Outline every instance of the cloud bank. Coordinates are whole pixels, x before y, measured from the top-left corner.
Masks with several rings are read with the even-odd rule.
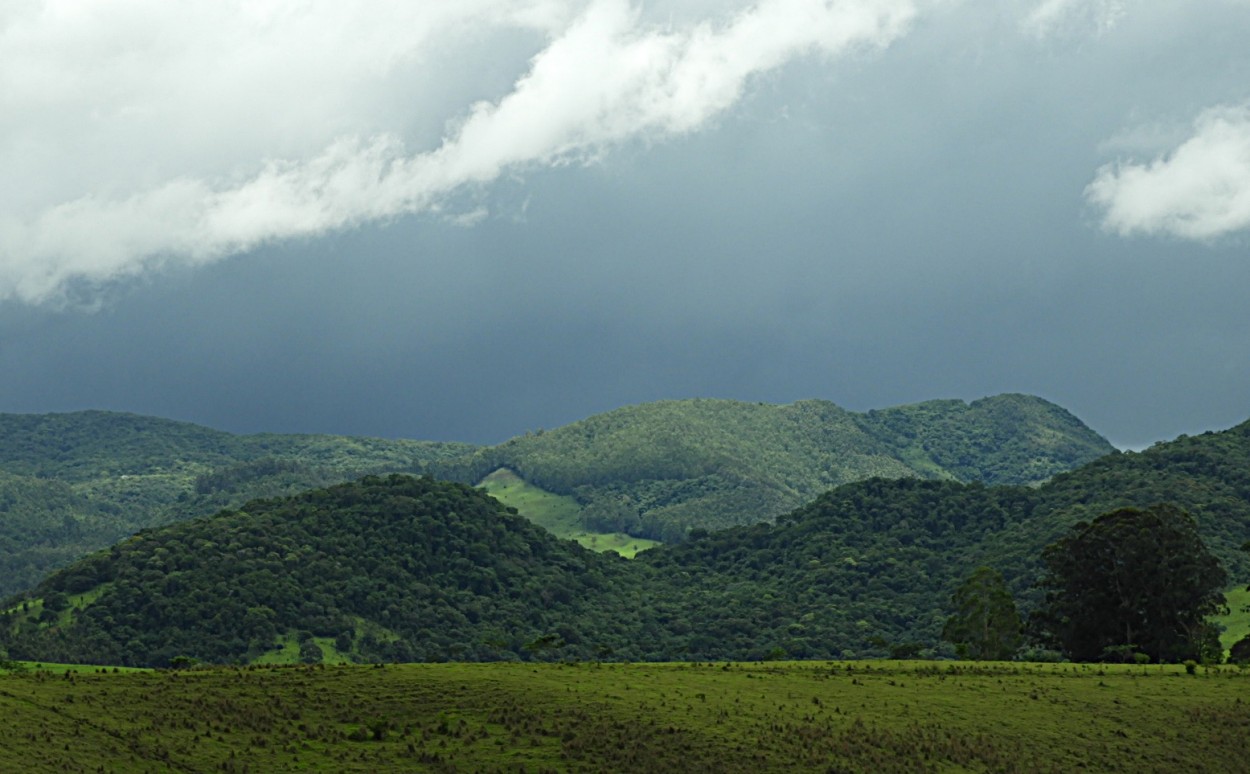
[[[1084,192],[1088,200],[1103,211],[1102,224],[1104,228],[1121,236],[1144,235],[1170,235],[1187,239],[1210,240],[1250,228],[1250,104],[1235,106],[1221,106],[1205,110],[1195,122],[1193,134],[1171,152],[1148,163],[1121,162],[1102,166]]]
[[[423,3],[243,2],[48,2],[17,3],[0,11],[0,151],[0,161],[14,171],[9,194],[0,194],[0,300],[58,301],[74,286],[94,287],[168,264],[201,265],[263,244],[436,209],[455,193],[528,166],[587,161],[617,144],[694,132],[739,101],[752,78],[804,55],[838,56],[884,47],[903,35],[917,11],[910,0],[767,0],[711,18],[677,14],[658,25],[627,0]],[[439,102],[428,94],[438,64],[455,63],[456,45],[483,45],[484,29],[542,36],[537,53],[501,97],[460,103],[441,140],[422,150],[413,115]]]

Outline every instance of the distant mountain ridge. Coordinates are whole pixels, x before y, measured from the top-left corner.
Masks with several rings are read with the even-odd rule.
[[[660,402],[627,407],[482,450],[466,444],[321,435],[237,435],[183,422],[116,412],[88,411],[59,414],[0,414],[0,597],[29,587],[53,569],[142,529],[238,507],[249,500],[289,495],[374,474],[401,473],[425,474],[476,484],[497,468],[508,468],[545,489],[574,496],[582,506],[581,518],[590,533],[618,533],[677,542],[690,531],[772,519],[805,503],[833,486],[871,476],[937,478],[1016,483],[1035,482],[1113,450],[1110,444],[1058,406],[1028,395],[1006,395],[974,401],[937,401],[857,414],[820,399],[777,405],[706,399]]]
[[[673,542],[683,540],[691,529],[710,529],[774,519],[835,486],[869,477],[942,479],[997,484],[1035,484],[1116,450],[1110,443],[1062,408],[1032,395],[1006,394],[973,401],[939,400],[863,413],[851,412],[825,400],[807,400],[781,405],[710,399],[663,401],[621,408],[555,429],[518,437],[497,446],[481,448],[462,458],[435,462],[429,471],[441,477],[474,484],[499,468],[508,468],[529,482],[553,492],[576,497],[583,506],[583,520],[587,528]]]

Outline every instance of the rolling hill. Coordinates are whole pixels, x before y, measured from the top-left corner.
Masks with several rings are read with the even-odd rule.
[[[392,474],[273,500],[253,501],[242,509],[146,531],[70,566],[41,585],[37,603],[18,603],[3,615],[12,624],[9,654],[41,653],[43,659],[89,660],[131,665],[168,664],[179,655],[217,662],[260,660],[291,638],[304,649],[319,648],[317,660],[347,656],[368,660],[485,660],[528,655],[560,640],[590,658],[593,645],[631,642],[641,629],[602,598],[636,586],[652,575],[646,568],[624,569],[631,562],[613,554],[598,554],[557,539],[481,491],[462,485]]]
[[[260,497],[284,495],[381,472],[421,472],[429,462],[442,456],[460,455],[472,448],[467,445],[318,435],[235,435],[191,424],[122,413],[89,411],[76,413],[30,415],[0,414],[0,596],[28,587],[55,568],[144,528],[208,514]]]
[[[940,479],[997,484],[1034,484],[1114,451],[1110,444],[1062,408],[1030,395],[1002,395],[975,401],[942,400],[856,414],[827,401],[809,400],[783,405],[704,399],[659,402],[621,408],[549,431],[527,434],[497,446],[478,449],[464,458],[436,462],[428,470],[441,477],[475,484],[501,467],[552,493],[574,497],[582,506],[582,527],[595,532],[618,532],[668,542],[682,541],[692,528],[710,529],[771,520],[809,501],[834,486],[871,477]]]
[[[842,485],[774,522],[692,533],[688,542],[646,550],[633,561],[590,552],[539,529],[482,492],[462,485],[394,475],[250,504],[239,510],[151,530],[52,575],[30,594],[6,603],[0,641],[15,658],[162,665],[179,655],[216,661],[257,660],[284,647],[320,660],[448,660],[506,659],[745,660],[881,656],[899,648],[923,654],[946,652],[938,637],[952,589],[980,563],[1001,568],[1027,610],[1041,548],[1074,523],[1115,507],[1171,501],[1196,515],[1204,538],[1239,583],[1250,579],[1250,562],[1239,547],[1250,533],[1250,422],[1223,432],[1176,440],[1139,453],[1113,454],[1036,487],[880,477]]]
[[[311,435],[236,435],[183,422],[103,411],[34,415],[0,414],[0,597],[29,587],[53,569],[142,529],[237,507],[251,499],[287,495],[372,474],[396,472],[425,473],[478,485],[501,468],[523,478],[512,487],[494,489],[503,497],[526,490],[529,500],[517,503],[523,514],[599,550],[633,551],[659,540],[681,541],[692,528],[714,528],[775,518],[838,484],[873,476],[938,478],[1010,483],[1036,482],[1112,450],[1109,444],[1059,407],[1032,396],[1006,395],[972,402],[941,400],[858,415],[821,400],[780,406],[715,400],[668,401],[624,408],[545,433],[530,434],[482,451],[465,444]],[[557,505],[558,515],[541,505]]]

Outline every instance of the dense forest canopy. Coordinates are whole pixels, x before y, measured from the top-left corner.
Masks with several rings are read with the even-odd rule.
[[[12,654],[39,652],[44,659],[89,659],[122,664],[167,664],[180,655],[218,662],[258,657],[288,631],[334,640],[340,650],[370,660],[478,660],[526,655],[525,646],[551,634],[589,657],[602,642],[627,646],[633,636],[622,636],[623,617],[602,603],[604,593],[640,583],[649,572],[626,574],[621,557],[593,553],[554,538],[483,493],[465,486],[393,475],[317,490],[293,497],[252,502],[240,510],[145,532],[69,567],[41,586],[40,616],[52,626],[38,627],[18,611],[7,616],[16,623],[8,648]],[[74,598],[86,592],[92,600],[80,609]]]
[[[354,479],[369,473],[420,472],[434,459],[464,454],[473,447],[460,444],[315,435],[235,435],[187,423],[114,412],[90,411],[61,414],[0,414],[0,596],[30,587],[51,570],[145,528],[209,514],[256,498],[280,496]]]
[[[1112,509],[1169,502],[1194,515],[1199,534],[1236,581],[1249,575],[1242,545],[1250,531],[1250,428],[1250,424],[1156,446],[1144,452],[1112,455],[1038,487],[881,478],[845,484],[775,521],[715,531],[695,530],[686,543],[652,549],[631,562],[557,540],[469,486],[401,476],[373,478],[289,497],[260,501],[210,517],[152,530],[56,573],[26,598],[9,602],[0,642],[15,656],[162,665],[178,656],[224,661],[252,659],[292,638],[318,644],[318,652],[355,659],[531,659],[592,658],[679,660],[878,657],[897,650],[929,655],[954,651],[940,640],[955,589],[980,565],[999,569],[1025,611],[1036,607],[1043,549],[1077,523]]]
[[[295,494],[372,474],[425,473],[475,484],[498,467],[511,467],[552,492],[576,496],[584,531],[679,541],[692,529],[768,520],[804,504],[832,486],[872,476],[910,476],[1022,483],[1039,480],[1110,451],[1110,445],[1061,408],[1029,396],[1009,395],[972,402],[938,401],[857,415],[825,401],[804,401],[784,406],[713,400],[667,401],[622,409],[481,451],[464,444],[311,435],[235,435],[182,422],[102,411],[33,415],[0,415],[0,597],[29,587],[53,569],[142,529],[239,507],[248,500]]]
[[[771,520],[808,502],[834,486],[871,477],[940,479],[997,484],[1034,484],[1114,451],[1111,445],[1062,408],[1030,395],[1002,395],[976,401],[940,400],[859,414],[818,399],[778,405],[722,400],[664,401],[619,409],[554,430],[526,435],[496,447],[482,448],[463,458],[433,464],[431,473],[472,484],[499,468],[508,468],[530,482],[555,493],[575,496],[582,504],[584,526],[595,531],[618,531],[668,542],[682,541],[691,529],[712,529]]]

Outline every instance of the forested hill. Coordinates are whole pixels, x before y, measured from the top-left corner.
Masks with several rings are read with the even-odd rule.
[[[596,554],[550,535],[479,490],[426,478],[376,477],[285,498],[252,502],[242,509],[148,531],[80,561],[41,584],[37,604],[5,613],[2,639],[12,656],[39,653],[42,660],[69,659],[124,664],[166,664],[179,655],[221,662],[256,659],[289,639],[321,654],[371,660],[421,660],[521,658],[567,643],[579,656],[594,657],[596,647],[627,646],[640,638],[640,608],[620,610],[606,596],[634,593],[655,573],[612,554]]]
[[[162,664],[179,655],[222,661],[257,659],[279,647],[299,645],[307,658],[403,659],[596,658],[683,660],[882,656],[897,648],[943,652],[938,637],[953,588],[981,563],[1001,569],[1027,609],[1041,549],[1072,525],[1119,506],[1173,502],[1197,516],[1201,534],[1238,582],[1250,579],[1250,564],[1239,547],[1250,535],[1250,427],[1249,422],[1224,432],[1180,439],[1140,453],[1113,454],[1038,487],[878,478],[842,485],[779,520],[712,532],[696,531],[685,544],[651,549],[632,561],[592,553],[553,538],[468,486],[400,476],[377,478],[249,505],[239,511],[151,530],[49,577],[25,600],[11,603],[0,629],[0,643],[13,657]]]
[[[1250,539],[1250,420],[1227,430],[1180,437],[1139,452],[1124,452],[1104,457],[1069,473],[1058,475],[1033,493],[1033,517],[986,537],[981,553],[1012,575],[1029,581],[1036,566],[1036,548],[1052,542],[1076,521],[1091,521],[1104,512],[1127,506],[1142,507],[1170,501],[1195,516],[1205,543],[1222,561],[1236,583],[1250,582],[1250,554],[1241,549]]]
[[[114,412],[88,411],[62,414],[0,414],[0,595],[7,595],[35,583],[50,571],[92,550],[106,546],[139,529],[206,514],[256,498],[288,494],[381,472],[422,472],[428,463],[441,457],[461,455],[473,448],[467,445],[318,435],[235,435],[187,423]]]
[[[584,525],[594,531],[617,531],[675,543],[693,528],[716,528],[773,519],[839,484],[871,477],[912,477],[1011,484],[1033,484],[1114,451],[1112,445],[1065,410],[1038,397],[1011,394],[974,401],[941,400],[858,414],[817,399],[781,405],[705,399],[659,402],[621,408],[553,430],[528,434],[494,447],[479,449],[463,459],[431,465],[431,473],[472,484],[499,468],[508,468],[536,486],[579,499]]]
[[[1112,450],[1109,444],[1059,407],[1029,396],[1009,395],[974,402],[938,401],[857,415],[820,400],[781,406],[713,400],[670,401],[620,409],[551,432],[528,435],[480,452],[464,444],[314,435],[236,435],[183,422],[105,411],[34,415],[0,414],[0,596],[28,587],[53,569],[142,528],[208,514],[257,498],[284,495],[382,472],[427,473],[475,484],[496,468],[508,467],[542,487],[579,499],[586,529],[679,541],[691,527],[714,527],[770,519],[808,501],[833,485],[872,476],[911,476],[1011,482],[1033,482]]]
[[[957,400],[935,400],[855,415],[859,425],[876,438],[881,438],[898,457],[922,470],[932,465],[954,480],[992,484],[1035,484],[1116,450],[1112,445],[1065,409],[1032,395],[1005,394],[965,403]]]
[[[738,630],[749,631],[756,642],[773,642],[790,654],[818,655],[831,641],[846,655],[883,654],[881,643],[935,645],[953,588],[980,564],[1002,570],[1026,610],[1036,601],[1041,549],[1061,537],[1072,525],[1121,507],[1173,503],[1196,517],[1203,540],[1239,585],[1250,581],[1250,556],[1241,548],[1250,538],[1250,421],[1229,430],[1176,439],[1142,452],[1111,454],[1035,488],[926,481],[877,479],[840,486],[776,522],[698,535],[686,544],[644,552],[637,560],[686,585],[680,597],[685,619],[698,620],[708,648],[723,647],[714,657],[728,657],[744,644]]]

